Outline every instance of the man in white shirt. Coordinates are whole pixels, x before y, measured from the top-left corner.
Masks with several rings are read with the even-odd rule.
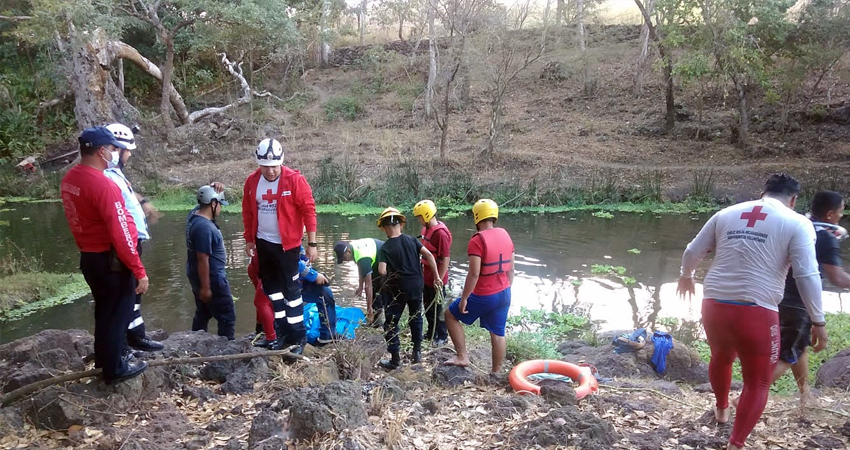
[[[803,301],[813,322],[812,334],[814,351],[825,349],[827,338],[821,302],[821,284],[815,252],[815,231],[810,221],[793,210],[800,189],[798,181],[786,174],[775,174],[768,179],[761,199],[731,206],[712,216],[684,252],[678,290],[680,295],[695,294],[694,273],[701,260],[711,251],[716,254],[704,281],[704,299],[702,305],[702,319],[711,352],[709,376],[716,399],[715,416],[718,423],[726,423],[729,419],[729,395],[733,362],[737,356],[741,361],[744,385],[730,438],[729,450],[742,449],[746,439],[759,420],[766,404],[773,373],[778,360],[780,346],[778,306],[783,296],[786,275],[790,264]]]
[[[114,154],[118,157],[107,163],[108,167],[103,173],[118,186],[122,194],[127,211],[133,218],[138,232],[137,250],[141,258],[143,243],[150,238],[145,211],[143,206],[148,200],[135,193],[129,181],[124,174],[122,169],[132,155],[132,151],[137,148],[135,142],[133,131],[124,125],[115,122],[105,127],[120,141],[127,146]],[[137,294],[134,308],[133,317],[128,327],[127,336],[127,342],[129,346],[137,350],[146,351],[155,351],[164,349],[163,344],[146,337],[144,322],[141,313],[141,302],[142,294]]]

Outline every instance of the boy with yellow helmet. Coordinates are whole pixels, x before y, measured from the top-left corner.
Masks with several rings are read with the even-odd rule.
[[[385,312],[386,320],[384,324],[385,336],[392,359],[380,361],[380,365],[385,368],[391,370],[401,366],[399,350],[400,346],[398,323],[406,306],[408,308],[409,322],[413,344],[412,363],[421,362],[422,323],[422,307],[423,277],[420,256],[426,260],[434,276],[435,287],[442,288],[435,259],[429,250],[413,237],[402,234],[402,228],[407,219],[395,208],[386,208],[379,217],[377,224],[387,234],[387,239],[378,254],[378,271],[384,281],[382,292],[385,297]]]
[[[444,364],[464,367],[469,365],[469,361],[462,322],[469,325],[480,319],[480,326],[490,331],[492,350],[492,372],[497,373],[500,369],[506,353],[505,328],[511,297],[511,286],[514,274],[514,245],[509,235],[504,229],[495,226],[498,216],[498,205],[491,199],[480,199],[472,208],[477,231],[471,238],[468,246],[469,268],[461,297],[455,300],[445,313],[446,325],[458,355]]]
[[[444,290],[448,279],[448,272],[450,261],[450,252],[452,241],[452,234],[443,222],[436,220],[437,207],[432,200],[422,200],[413,207],[413,214],[422,226],[420,238],[423,245],[433,254],[438,265],[438,271]],[[424,310],[427,323],[426,339],[432,340],[432,347],[437,347],[447,344],[448,334],[443,315],[443,308],[442,301],[435,301],[437,291],[434,285],[434,279],[430,271],[424,270],[424,286],[423,290]],[[423,266],[428,262],[422,260]]]

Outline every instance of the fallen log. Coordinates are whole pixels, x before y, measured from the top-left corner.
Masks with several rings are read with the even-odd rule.
[[[310,360],[304,356],[291,353],[292,349],[297,347],[293,345],[286,349],[269,351],[212,356],[176,358],[148,361],[148,368],[174,365],[195,364],[264,357],[280,356],[294,361],[301,360]],[[69,373],[38,381],[14,390],[0,397],[0,406],[7,406],[23,397],[36,392],[47,387],[66,382],[102,375],[102,369],[98,368],[80,372]]]

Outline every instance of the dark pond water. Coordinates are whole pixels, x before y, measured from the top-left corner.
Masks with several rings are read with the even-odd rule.
[[[563,312],[581,311],[602,322],[602,329],[626,329],[654,324],[658,318],[671,317],[694,320],[699,318],[699,301],[682,301],[675,296],[675,287],[683,248],[709,216],[695,215],[615,214],[613,219],[598,218],[584,212],[555,214],[504,215],[498,223],[510,232],[515,243],[517,264],[511,313],[517,315],[522,307]],[[186,330],[190,327],[194,306],[184,269],[186,256],[184,235],[185,213],[169,213],[151,227],[153,239],[146,244],[143,260],[151,281],[150,289],[144,298],[142,310],[148,329],[162,328],[168,331]],[[6,203],[0,217],[0,254],[11,251],[7,238],[29,255],[42,255],[46,271],[77,272],[78,253],[67,226],[60,203],[22,204]],[[318,235],[320,259],[314,266],[332,278],[332,286],[339,304],[364,306],[362,299],[353,299],[357,276],[355,264],[334,265],[332,247],[336,240],[383,236],[372,217],[349,217],[320,214]],[[237,332],[246,333],[254,329],[253,289],[247,275],[241,219],[237,214],[226,214],[219,220],[228,251],[228,276],[236,296]],[[16,321],[0,323],[0,343],[35,333],[46,328],[74,328],[93,329],[93,300],[88,296],[68,305],[58,306]],[[459,295],[466,271],[466,245],[474,229],[469,215],[445,220],[453,234],[451,285],[455,295]],[[636,280],[629,286],[618,276],[591,273],[595,264],[625,267],[624,276]],[[850,295],[836,292],[825,294],[826,310],[843,311],[843,300],[850,300]],[[418,227],[409,224],[405,232],[417,236]]]

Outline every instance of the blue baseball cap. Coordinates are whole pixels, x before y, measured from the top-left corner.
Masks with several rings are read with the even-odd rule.
[[[127,148],[127,144],[118,140],[110,130],[102,126],[96,126],[84,130],[78,138],[81,147],[90,148],[95,148],[107,145],[112,145],[119,148]]]

